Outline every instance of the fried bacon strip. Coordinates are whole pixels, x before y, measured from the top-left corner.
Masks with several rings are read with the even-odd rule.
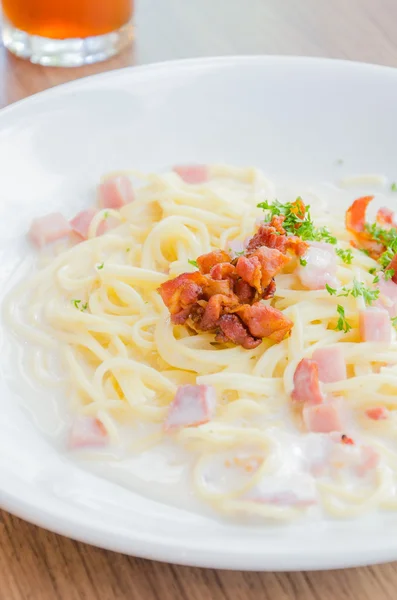
[[[347,210],[345,219],[346,229],[355,237],[351,241],[351,245],[356,248],[367,251],[369,256],[377,260],[384,251],[385,249],[383,244],[373,239],[371,235],[366,229],[366,212],[368,204],[373,200],[374,196],[364,196],[355,200],[348,210]],[[378,213],[378,216],[381,220],[383,217]]]
[[[161,285],[159,292],[171,315],[171,320],[173,324],[185,325],[195,332],[215,332],[217,341],[225,343],[232,342],[248,349],[256,348],[264,337],[279,343],[290,333],[293,323],[282,312],[272,307],[261,304],[260,300],[274,297],[276,289],[275,277],[289,261],[287,250],[300,257],[307,249],[308,245],[297,236],[288,236],[282,226],[284,216],[273,216],[270,224],[261,226],[255,236],[249,241],[245,254],[235,259],[223,250],[215,250],[196,258],[199,271],[192,273],[185,273]],[[296,203],[297,215],[303,218],[305,213],[305,204],[301,201]]]
[[[279,250],[281,253],[286,254],[287,251],[290,251],[299,257],[304,255],[309,246],[306,242],[302,241],[299,236],[291,235],[286,235],[286,231],[283,229],[282,224],[284,220],[284,216],[281,215],[277,216],[273,216],[271,221],[269,224],[265,223],[260,226],[258,231],[250,241],[247,247],[247,252],[249,253],[263,246]]]

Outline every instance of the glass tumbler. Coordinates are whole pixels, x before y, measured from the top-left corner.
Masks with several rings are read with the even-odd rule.
[[[134,0],[2,0],[3,18],[2,36],[5,47],[13,53],[32,62],[47,66],[73,67],[105,60],[121,51],[133,39],[133,26]]]

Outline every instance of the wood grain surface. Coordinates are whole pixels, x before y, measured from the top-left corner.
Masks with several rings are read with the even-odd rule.
[[[0,107],[52,86],[91,74],[125,66],[186,57],[239,54],[290,54],[332,57],[397,66],[397,0],[259,0],[137,0],[136,44],[120,56],[102,64],[70,70],[38,67],[13,57],[0,45]],[[142,560],[94,548],[45,531],[3,512],[0,524],[0,600],[114,600],[118,599],[145,600],[343,600],[391,600],[397,598],[397,567],[393,564],[340,571],[275,574],[231,572],[173,566]]]

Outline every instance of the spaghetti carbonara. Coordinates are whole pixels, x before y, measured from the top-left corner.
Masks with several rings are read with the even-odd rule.
[[[109,175],[101,186],[107,198],[98,209],[84,212],[63,232],[61,220],[55,224],[59,234],[47,235],[43,223],[37,224],[32,237],[41,244],[59,237],[64,240],[51,246],[51,254],[41,252],[43,264],[10,294],[4,307],[14,332],[27,343],[24,350],[34,354],[34,378],[44,384],[56,383],[55,358],[65,371],[72,420],[66,446],[71,453],[88,454],[100,461],[106,449],[121,448],[117,461],[131,455],[147,455],[166,444],[181,449],[178,460],[186,465],[195,497],[220,513],[289,520],[319,509],[337,517],[354,516],[375,508],[396,509],[397,437],[397,344],[393,327],[397,313],[397,285],[393,280],[394,268],[379,259],[391,250],[393,240],[385,237],[395,225],[390,215],[371,229],[363,223],[366,206],[356,204],[347,230],[342,215],[331,215],[319,197],[301,195],[306,207],[301,215],[294,210],[296,198],[277,203],[274,185],[254,168],[211,167],[147,175],[137,172]],[[223,249],[230,256],[230,273],[243,255],[251,259],[246,249],[259,229],[279,216],[282,229],[273,234],[289,242],[293,233],[306,244],[297,252],[284,251],[285,263],[273,278],[272,292],[255,300],[257,304],[279,312],[292,326],[276,339],[270,335],[252,332],[251,322],[234,317],[255,342],[245,347],[230,337],[217,338],[213,329],[201,330],[174,321],[158,289],[182,274],[198,272],[198,257]],[[127,193],[110,185],[121,177],[134,182],[133,197],[118,204],[115,193]],[[248,279],[242,267],[231,283]]]

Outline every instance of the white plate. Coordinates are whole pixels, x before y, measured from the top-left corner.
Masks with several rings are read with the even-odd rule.
[[[271,177],[306,180],[331,180],[348,173],[379,172],[397,180],[397,71],[388,68],[319,59],[263,57],[247,57],[185,61],[121,70],[60,86],[8,108],[0,113],[0,233],[1,237],[0,288],[6,290],[24,247],[20,241],[33,215],[60,208],[69,214],[88,203],[92,188],[104,171],[132,167],[154,170],[178,162],[223,162],[261,166]],[[3,343],[3,371],[0,386],[0,504],[12,513],[54,531],[95,545],[149,558],[194,565],[240,569],[290,570],[342,567],[397,559],[397,517],[388,514],[376,519],[274,527],[237,525],[198,515],[148,499],[88,473],[71,463],[44,439],[20,407],[11,383],[17,372],[5,367],[9,344],[6,339]],[[335,164],[339,158],[344,160],[342,167]]]

